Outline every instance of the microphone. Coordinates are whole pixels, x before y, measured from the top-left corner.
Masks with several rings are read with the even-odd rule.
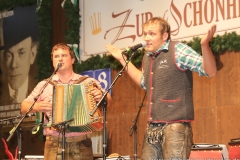
[[[123,53],[131,51],[129,50],[134,51],[142,47],[145,47],[146,46],[146,42],[144,41],[143,41],[139,44],[137,44],[128,48],[121,53]]]
[[[63,64],[59,62],[57,65],[56,69],[55,69],[54,73],[56,73],[58,70],[62,65]]]

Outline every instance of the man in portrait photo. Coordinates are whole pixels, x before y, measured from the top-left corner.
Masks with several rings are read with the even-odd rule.
[[[0,21],[0,79],[0,110],[2,111],[0,114],[0,119],[5,119],[15,117],[21,115],[20,110],[20,103],[30,94],[37,83],[37,79],[35,78],[37,74],[36,62],[36,58],[38,49],[38,19],[36,10],[37,6],[35,3],[34,5],[24,6],[19,6],[15,7],[3,12]],[[9,136],[9,131],[13,126],[10,124],[0,123],[0,137],[6,140]],[[32,139],[37,137],[32,136],[30,131],[23,128],[23,136],[22,143],[28,143],[28,141],[33,141]],[[14,154],[14,152],[18,144],[15,139],[15,136],[13,136],[12,140],[8,142],[8,148],[10,152]],[[0,143],[0,158],[7,158],[7,156],[4,152],[4,147],[2,141]],[[25,153],[28,148],[27,147],[23,147],[22,153]],[[15,108],[9,106],[14,104]],[[16,119],[14,122],[17,123]],[[35,120],[33,123],[35,124]]]
[[[0,57],[1,63],[1,71],[2,77],[0,97],[0,106],[13,104],[16,103],[21,103],[32,90],[36,84],[36,79],[33,78],[36,76],[36,68],[37,67],[33,68],[37,53],[38,35],[38,25],[37,20],[36,5],[30,5],[32,6],[19,7],[15,7],[13,11],[13,15],[3,17],[2,25],[3,35],[3,45],[0,49],[1,53]]]

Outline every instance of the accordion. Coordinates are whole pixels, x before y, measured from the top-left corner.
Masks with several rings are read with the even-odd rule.
[[[101,112],[99,108],[92,114],[90,114],[94,109],[96,107],[96,103],[93,97],[90,93],[91,89],[97,85],[91,80],[88,79],[79,84],[56,84],[54,87],[53,95],[53,99],[52,122],[53,126],[62,122],[67,121],[70,119],[73,119],[73,121],[69,122],[69,126],[66,131],[75,132],[82,132],[97,131],[101,131],[103,127],[102,117]]]

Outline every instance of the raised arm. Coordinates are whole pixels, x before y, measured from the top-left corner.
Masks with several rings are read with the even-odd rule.
[[[203,65],[202,63],[205,72],[210,76],[208,77],[212,77],[216,75],[217,70],[215,58],[210,47],[209,48],[209,43],[213,36],[216,30],[216,25],[212,25],[214,26],[211,26],[206,35],[204,35],[204,36],[201,40],[201,44],[203,60]]]
[[[138,85],[140,86],[141,79],[142,75],[142,72],[137,68],[130,62],[129,61],[127,68],[126,66],[125,70],[133,81]],[[114,58],[115,57],[122,65],[123,66],[127,65],[126,64],[126,61],[124,59],[122,55],[122,50],[119,49],[114,46],[113,46],[109,44],[107,45],[106,46],[106,50],[110,52]]]

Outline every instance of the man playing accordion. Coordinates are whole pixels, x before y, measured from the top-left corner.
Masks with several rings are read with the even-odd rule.
[[[80,80],[84,76],[77,74],[73,71],[73,66],[75,59],[74,51],[67,44],[59,43],[53,47],[51,55],[53,66],[55,69],[58,68],[56,72],[52,77],[51,82],[54,82],[56,84],[74,84]],[[22,114],[26,113],[31,106],[34,102],[37,96],[40,95],[35,103],[31,112],[40,112],[45,113],[44,120],[44,124],[46,125],[51,117],[48,117],[51,115],[53,106],[52,101],[54,94],[53,88],[54,88],[53,83],[48,83],[44,89],[44,85],[46,84],[46,80],[43,80],[37,84],[37,85],[28,97],[22,102],[21,106],[21,110]],[[66,132],[65,137],[65,155],[64,159],[69,160],[80,160],[78,159],[85,160],[93,159],[92,143],[90,137],[91,131],[86,132]],[[44,127],[44,132],[43,132],[46,137],[44,152],[44,160],[57,159],[62,159],[62,150],[61,145],[62,135],[52,127]],[[91,89],[90,93],[96,103],[102,98],[104,90],[98,81],[94,79],[89,77],[81,82],[82,83],[87,80],[91,79],[96,85]],[[107,99],[111,99],[110,95],[108,94]]]

